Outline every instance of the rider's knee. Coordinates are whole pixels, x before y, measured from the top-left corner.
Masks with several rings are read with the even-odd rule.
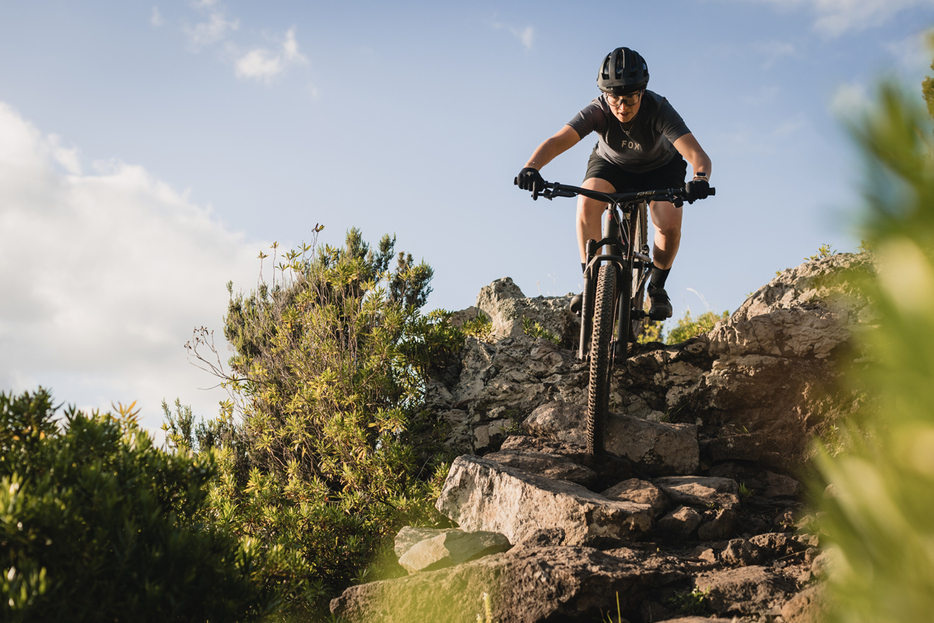
[[[595,220],[599,221],[606,204],[589,198],[587,198],[578,202],[578,218],[583,221],[590,222]]]
[[[660,225],[656,225],[656,228],[659,234],[668,239],[680,239],[681,233],[681,223],[667,223]]]

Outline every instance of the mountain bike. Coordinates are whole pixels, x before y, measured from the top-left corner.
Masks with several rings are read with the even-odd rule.
[[[603,455],[613,364],[626,358],[630,342],[635,342],[641,332],[643,322],[649,315],[644,309],[646,287],[652,267],[647,231],[647,205],[653,201],[668,201],[681,208],[685,199],[684,188],[680,188],[621,193],[605,193],[568,185],[546,182],[542,191],[533,193],[533,200],[540,196],[549,199],[582,195],[608,203],[602,219],[601,240],[587,241],[578,359],[589,360],[589,390],[587,414],[587,452],[592,455]],[[715,195],[715,188],[710,188],[710,195]]]

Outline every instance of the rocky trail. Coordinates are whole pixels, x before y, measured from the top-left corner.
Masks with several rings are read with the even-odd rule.
[[[331,611],[355,622],[516,622],[603,621],[695,623],[700,621],[798,623],[819,621],[827,600],[823,584],[829,565],[805,497],[814,437],[832,441],[834,423],[859,406],[859,393],[843,384],[839,370],[859,360],[853,336],[872,327],[872,309],[851,285],[853,274],[872,269],[866,256],[840,254],[784,271],[709,333],[677,345],[641,345],[627,361],[617,365],[608,426],[608,457],[596,462],[583,451],[588,368],[576,359],[577,319],[567,311],[567,297],[527,298],[507,277],[481,290],[476,307],[458,314],[461,320],[485,313],[494,323],[489,342],[469,338],[460,359],[430,385],[429,405],[449,426],[448,444],[460,454],[452,466],[436,507],[458,527],[453,529],[404,528],[396,538],[396,553],[408,576],[353,586],[332,602]],[[557,343],[523,334],[531,321],[558,337]]]

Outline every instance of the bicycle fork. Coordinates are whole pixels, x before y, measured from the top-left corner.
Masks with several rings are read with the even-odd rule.
[[[617,274],[615,309],[618,323],[613,342],[612,361],[616,358],[616,347],[621,335],[628,340],[628,328],[623,328],[624,314],[619,313],[621,305],[630,305],[631,264],[626,261],[626,251],[630,245],[630,237],[628,228],[620,228],[619,214],[615,207],[608,206],[602,224],[602,238],[600,242],[588,240],[585,247],[586,259],[581,316],[581,329],[578,354],[580,360],[588,360],[593,327],[594,303],[597,280],[600,268],[603,263],[612,262],[616,263],[620,269]],[[597,255],[602,247],[605,253]],[[623,242],[624,248],[619,247],[619,242]]]

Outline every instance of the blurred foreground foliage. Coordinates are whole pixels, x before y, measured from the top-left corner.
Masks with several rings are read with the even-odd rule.
[[[174,413],[165,405],[167,439],[181,454],[213,452],[217,457],[220,475],[210,484],[210,506],[217,520],[242,538],[261,542],[265,585],[283,593],[293,611],[319,609],[350,583],[392,575],[400,570],[392,554],[393,537],[403,525],[439,525],[447,521],[433,508],[451,460],[440,445],[444,428],[423,409],[427,383],[463,346],[464,334],[450,325],[447,312],[419,313],[430,291],[431,268],[400,252],[391,270],[395,240],[387,235],[372,249],[353,228],[342,247],[303,245],[273,266],[271,282],[263,281],[247,296],[231,294],[224,332],[234,351],[226,372],[207,329],[198,330],[188,347],[193,359],[217,375],[233,396],[217,420],[196,423],[189,409],[177,404]]]
[[[874,398],[874,407],[854,416],[843,431],[844,451],[824,447],[817,461],[823,480],[818,486],[825,491],[825,530],[832,544],[834,567],[830,581],[836,604],[832,620],[850,623],[928,623],[934,612],[934,392],[930,391],[934,372],[934,146],[930,122],[917,98],[908,96],[892,85],[882,86],[877,107],[852,129],[866,162],[864,195],[867,205],[861,236],[874,255],[878,271],[862,285],[878,311],[878,326],[864,336],[869,364],[851,373],[851,381]]]
[[[0,620],[13,622],[152,621],[256,621],[273,605],[259,588],[255,543],[242,543],[205,517],[207,485],[216,472],[211,454],[196,456],[173,455],[153,446],[149,434],[138,427],[133,409],[120,407],[117,414],[83,413],[70,406],[58,420],[49,392],[41,390],[20,395],[0,394]]]

